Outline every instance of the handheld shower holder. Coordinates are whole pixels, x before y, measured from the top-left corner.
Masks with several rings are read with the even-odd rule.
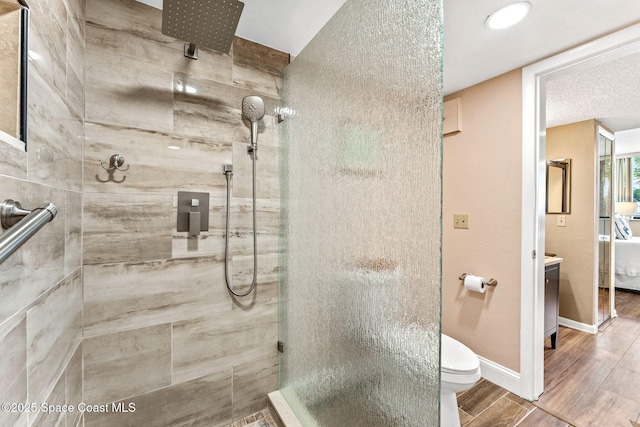
[[[251,144],[247,146],[247,154],[249,154],[253,159],[255,156],[255,160],[258,160],[257,152],[258,150],[258,145],[256,144]]]

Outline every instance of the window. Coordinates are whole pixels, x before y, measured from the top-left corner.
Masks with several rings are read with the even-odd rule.
[[[618,168],[617,175],[618,179],[617,188],[617,201],[629,201],[640,202],[640,152],[635,155],[618,159]],[[638,204],[633,218],[640,218],[640,204]]]

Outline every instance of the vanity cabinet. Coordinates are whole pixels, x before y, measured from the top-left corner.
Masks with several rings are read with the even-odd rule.
[[[551,345],[552,349],[555,349],[557,344],[558,324],[559,310],[559,278],[560,264],[545,266],[545,294],[544,317],[544,338],[551,336]]]

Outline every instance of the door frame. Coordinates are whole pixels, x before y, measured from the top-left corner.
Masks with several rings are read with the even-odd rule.
[[[593,296],[594,300],[593,315],[596,330],[605,320],[598,322],[599,302],[599,271],[600,261],[599,242],[600,182],[600,164],[599,147],[600,135],[611,141],[611,166],[610,164],[611,187],[609,196],[611,200],[610,208],[608,213],[609,217],[609,252],[608,256],[609,260],[608,272],[609,302],[609,320],[617,316],[615,309],[615,272],[613,267],[615,264],[615,221],[614,217],[615,211],[617,180],[617,166],[615,156],[615,135],[608,130],[603,124],[599,123],[596,127],[596,152],[595,156],[596,180],[594,184],[595,191],[596,209],[594,213],[597,220],[595,231],[595,249],[594,253],[597,254],[597,261],[594,267],[594,283]]]
[[[544,299],[545,197],[545,167],[546,163],[545,148],[546,99],[545,86],[549,80],[595,65],[640,52],[640,24],[637,24],[526,67],[522,71],[522,212],[521,235],[521,295],[520,366],[520,396],[529,400],[537,400],[544,390],[544,333],[543,329]]]

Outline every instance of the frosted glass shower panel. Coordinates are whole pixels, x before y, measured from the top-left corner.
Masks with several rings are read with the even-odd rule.
[[[441,247],[441,1],[349,0],[286,70],[281,81],[284,122],[280,125],[282,210],[281,215],[280,308],[280,338],[285,344],[280,366],[280,390],[305,426],[438,426],[439,383]]]

